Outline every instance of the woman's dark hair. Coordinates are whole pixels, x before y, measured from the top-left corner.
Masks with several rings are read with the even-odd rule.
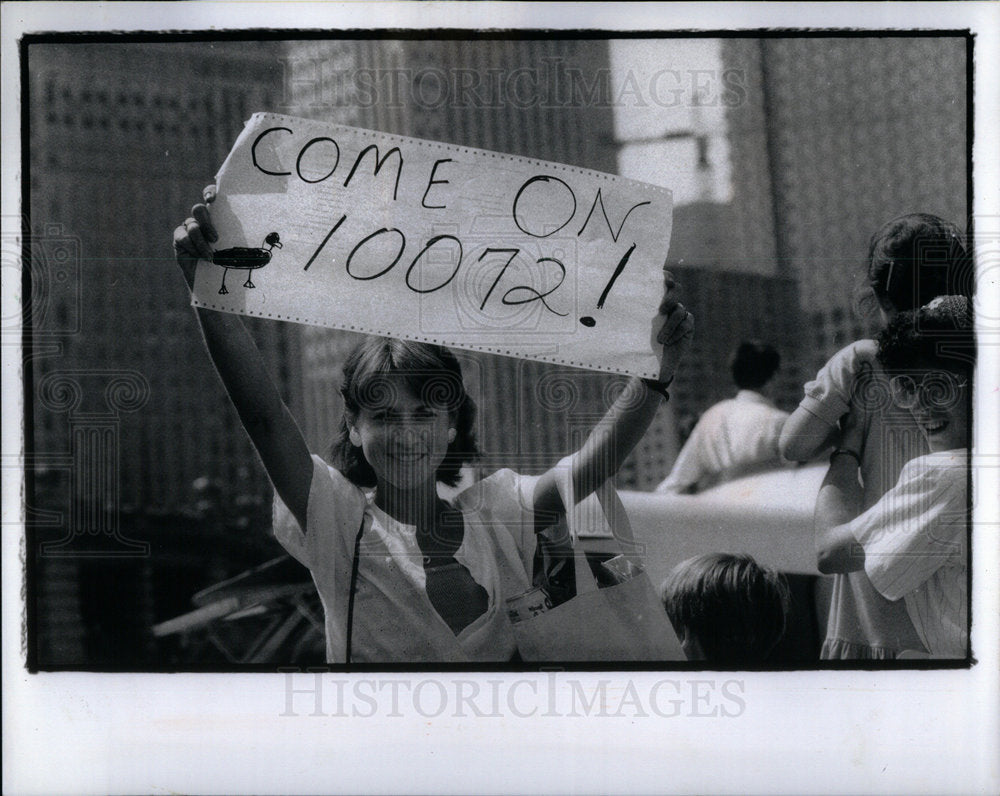
[[[341,391],[345,408],[337,434],[331,447],[331,462],[346,477],[360,487],[376,486],[376,474],[359,447],[351,444],[348,420],[352,421],[362,409],[376,410],[390,404],[400,381],[417,396],[430,405],[447,410],[453,419],[456,433],[436,474],[438,481],[450,486],[458,485],[461,475],[461,466],[479,456],[473,427],[477,408],[465,388],[460,364],[454,354],[444,347],[425,343],[380,337],[368,337],[353,350],[344,364]]]
[[[907,311],[923,306],[939,295],[959,294],[971,296],[973,292],[973,276],[972,261],[962,241],[963,234],[957,226],[934,215],[918,213],[899,217],[887,223],[873,235],[869,243],[865,287],[860,303],[863,311],[873,310],[872,299],[885,311]]]
[[[966,296],[940,296],[918,309],[897,314],[877,337],[877,358],[888,372],[935,368],[970,377],[974,365],[976,353],[971,303]]]
[[[679,634],[685,629],[696,639],[709,662],[734,665],[762,663],[783,636],[790,604],[790,593],[787,584],[780,574],[761,566],[749,555],[710,553],[686,560],[674,569],[663,584],[661,594],[666,611],[675,629]]]
[[[765,385],[780,368],[780,356],[773,346],[754,340],[741,342],[731,360],[731,374],[736,385],[741,389],[757,389]]]

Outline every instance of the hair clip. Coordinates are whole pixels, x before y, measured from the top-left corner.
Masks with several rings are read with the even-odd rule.
[[[890,260],[889,263],[888,273],[886,278],[885,289],[886,293],[889,293],[890,287],[893,269],[895,264],[894,260]]]

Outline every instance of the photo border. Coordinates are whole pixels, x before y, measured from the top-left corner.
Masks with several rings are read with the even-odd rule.
[[[701,678],[675,678],[685,683],[743,681],[744,710],[737,717],[699,715],[695,698],[684,707],[690,712],[663,726],[657,716],[507,714],[498,722],[472,715],[376,715],[361,727],[334,715],[305,724],[280,715],[288,676],[273,675],[273,690],[261,687],[259,675],[171,675],[25,674],[20,614],[24,548],[8,526],[24,486],[4,473],[4,788],[9,791],[143,792],[157,790],[312,792],[382,790],[656,791],[790,791],[995,790],[998,728],[997,669],[997,590],[988,573],[997,571],[996,496],[980,495],[975,534],[978,577],[973,580],[975,667],[958,671],[887,672],[885,667],[836,666],[821,672],[742,672],[730,678],[699,665],[676,670],[705,673]],[[586,25],[566,13],[568,4],[544,4],[538,12],[512,4],[413,6],[389,3],[376,8],[419,36],[441,19],[477,26],[485,16],[498,27],[564,27],[572,19],[576,31],[627,25],[629,35],[656,35],[660,15],[697,29],[698,35],[718,35],[706,21],[720,18],[747,35],[813,34],[849,15],[840,36],[900,23],[909,28],[942,13],[941,4],[840,4],[835,7],[719,4],[713,8],[657,4],[611,10],[585,7]],[[117,30],[164,23],[187,12],[205,27],[233,22],[234,2],[193,4],[4,4],[3,220],[21,217],[10,154],[19,147],[11,92],[11,42],[28,31],[99,23]],[[958,3],[948,5],[947,21],[966,24],[976,37],[976,135],[970,146],[978,185],[997,185],[997,21],[987,5]],[[24,395],[17,380],[20,350],[4,345],[4,456],[19,455],[9,444],[31,427],[18,428]],[[976,397],[976,457],[997,457],[997,395],[981,388]],[[318,22],[349,24],[364,38],[365,12],[375,7],[359,3],[352,8],[304,9]],[[500,763],[519,762],[513,775],[488,760],[472,777],[455,762],[496,746]],[[973,218],[1000,220],[996,192],[970,194]],[[275,31],[295,4],[247,4]],[[978,375],[981,386],[998,383],[996,355],[984,349]],[[658,674],[636,671],[615,686],[647,693]],[[534,682],[538,690],[564,675],[544,672],[503,681],[508,694],[515,683]],[[981,316],[999,318],[996,293],[980,282]],[[615,677],[592,676],[599,668],[574,670],[589,689]],[[383,760],[388,742],[399,743],[398,766],[386,766]],[[743,777],[717,763],[720,746],[727,759],[742,763]],[[801,775],[822,757],[832,761],[807,781]],[[194,752],[194,768],[180,755],[163,754],[164,747]],[[4,318],[17,300],[16,291],[3,291]],[[978,223],[975,235],[1000,234],[1000,221],[995,230]],[[441,682],[488,681],[481,673]],[[779,737],[767,748],[761,739],[777,731]],[[106,723],[116,718],[126,726],[108,730]],[[438,666],[413,671],[454,672]],[[49,764],[55,748],[61,764]]]

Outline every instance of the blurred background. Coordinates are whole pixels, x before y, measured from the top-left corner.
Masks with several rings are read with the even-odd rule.
[[[686,434],[706,407],[733,394],[727,360],[738,341],[756,336],[778,347],[783,363],[773,391],[778,406],[791,410],[804,384],[833,352],[873,329],[855,302],[869,236],[886,221],[905,212],[931,212],[964,226],[968,217],[967,103],[968,41],[961,37],[880,37],[694,39],[340,39],[297,41],[33,41],[26,46],[30,303],[27,312],[27,474],[29,662],[36,667],[145,670],[322,660],[321,617],[304,569],[285,560],[270,533],[270,485],[207,359],[171,249],[171,233],[212,178],[251,113],[271,111],[572,164],[663,185],[675,193],[668,263],[682,286],[680,298],[698,318],[695,345],[661,413],[620,474],[620,488],[647,491],[664,479]],[[609,376],[461,351],[470,388],[479,405],[483,472],[504,465],[535,473],[574,448],[608,404]],[[356,339],[351,333],[248,319],[274,377],[316,452],[326,452],[341,412],[337,394],[340,366]],[[207,621],[226,599],[227,620],[199,624],[198,632],[152,633],[153,628],[201,606]],[[261,591],[255,603],[236,596],[248,582]],[[568,400],[545,400],[555,384]]]

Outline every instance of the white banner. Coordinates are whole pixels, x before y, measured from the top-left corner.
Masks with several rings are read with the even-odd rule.
[[[220,236],[212,263],[202,261],[197,271],[193,304],[212,309],[434,343],[609,372],[654,378],[659,371],[650,326],[660,301],[671,226],[671,193],[666,189],[586,169],[464,147],[260,112],[252,117],[217,175],[218,196],[211,211]]]

